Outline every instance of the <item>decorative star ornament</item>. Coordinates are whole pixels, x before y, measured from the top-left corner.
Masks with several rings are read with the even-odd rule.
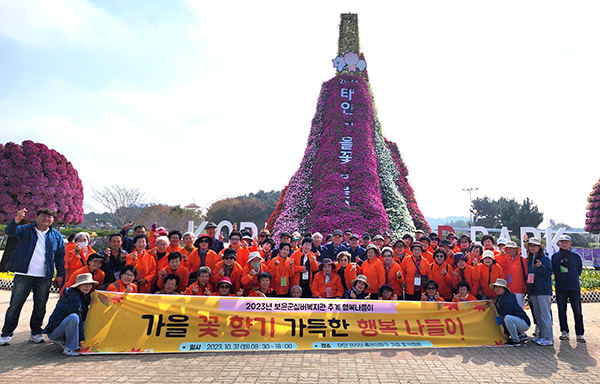
[[[341,57],[337,57],[331,61],[333,61],[333,66],[340,72],[343,70],[346,65],[343,58]]]

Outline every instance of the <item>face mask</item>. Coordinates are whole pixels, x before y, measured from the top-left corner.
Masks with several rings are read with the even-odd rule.
[[[260,266],[260,262],[255,262],[257,263],[251,263],[251,265],[254,269],[258,269]]]
[[[86,249],[88,245],[87,241],[81,241],[83,242],[78,242],[77,245],[82,249]]]

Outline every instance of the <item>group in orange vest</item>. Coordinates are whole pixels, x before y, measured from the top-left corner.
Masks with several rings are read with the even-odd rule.
[[[352,287],[358,276],[367,280],[364,291],[367,298],[441,301],[472,300],[477,298],[491,299],[496,296],[490,285],[499,278],[506,278],[511,291],[516,294],[524,294],[526,286],[527,264],[519,254],[517,245],[508,241],[501,253],[493,248],[493,238],[484,238],[483,246],[473,246],[465,234],[456,243],[425,237],[415,240],[409,235],[393,243],[393,247],[372,244],[367,245],[363,260],[350,261],[354,257],[346,251],[339,252],[336,260],[326,258],[318,262],[318,255],[313,252],[313,241],[309,236],[293,242],[282,241],[271,257],[274,242],[268,237],[261,243],[249,244],[239,231],[234,231],[229,235],[230,245],[218,254],[211,249],[215,239],[205,233],[195,240],[193,234],[174,231],[165,236],[166,231],[160,229],[151,233],[154,245],[147,248],[148,238],[144,235],[136,235],[133,240],[134,250],[124,257],[126,268],[118,280],[103,288],[112,291],[141,293],[164,292],[167,280],[178,282],[173,292],[190,295],[217,295],[229,287],[228,295],[261,296],[269,297],[299,295],[303,297],[342,298]],[[76,238],[73,244],[69,243],[65,258],[67,274],[65,286],[71,286],[80,273],[91,273],[99,287],[103,285],[104,273],[99,267],[105,258],[97,253],[84,241]],[[462,294],[467,286],[469,294]]]

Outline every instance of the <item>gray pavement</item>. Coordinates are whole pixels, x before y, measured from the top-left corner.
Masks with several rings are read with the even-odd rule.
[[[64,357],[58,347],[48,342],[38,345],[27,342],[29,331],[28,325],[32,304],[31,297],[24,308],[16,333],[10,346],[0,347],[0,383],[79,383],[109,383],[116,382],[139,383],[203,382],[224,383],[452,383],[600,383],[600,347],[600,303],[582,304],[588,344],[578,343],[574,340],[560,342],[555,304],[553,308],[555,321],[555,346],[542,348],[530,342],[521,347],[438,348],[356,351],[237,352],[139,355],[100,355],[73,357]],[[11,292],[0,290],[0,322],[3,323]],[[51,293],[46,318],[50,314],[56,303],[58,295]]]

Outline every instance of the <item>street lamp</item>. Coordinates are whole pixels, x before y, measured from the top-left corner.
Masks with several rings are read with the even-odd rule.
[[[476,191],[479,189],[477,188],[468,188],[464,189],[461,190],[465,191],[468,191],[469,193],[470,204],[469,211],[469,216],[471,221],[474,222],[474,218],[472,210],[472,191]]]

